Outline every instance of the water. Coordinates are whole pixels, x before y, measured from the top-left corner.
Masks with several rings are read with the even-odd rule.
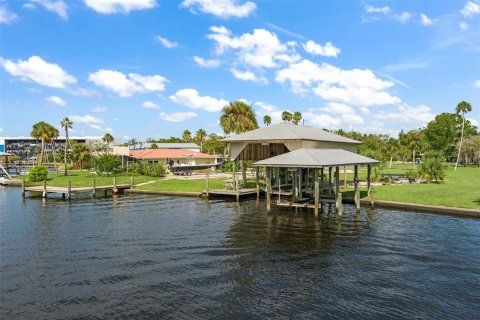
[[[209,201],[193,198],[160,197],[140,195],[101,199],[77,199],[71,202],[54,199],[22,199],[18,188],[0,188],[0,315],[2,319],[221,319],[263,319],[268,317],[282,319],[330,319],[363,318],[399,319],[426,318],[443,319],[462,318],[471,319],[480,318],[480,220],[389,210],[363,211],[356,217],[350,205],[342,219],[324,212],[318,222],[309,214],[285,210],[265,212],[265,203]]]

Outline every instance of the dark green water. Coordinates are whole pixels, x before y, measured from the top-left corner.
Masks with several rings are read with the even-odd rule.
[[[18,188],[0,188],[0,319],[266,319],[357,319],[361,318],[394,319],[480,319],[480,220],[458,218],[420,213],[384,210],[363,211],[356,217],[351,206],[345,206],[347,211],[341,219],[324,211],[318,221],[312,215],[285,210],[265,213],[265,203],[210,201],[192,198],[156,197],[140,195],[101,199],[77,199],[71,202],[54,199],[22,199]]]

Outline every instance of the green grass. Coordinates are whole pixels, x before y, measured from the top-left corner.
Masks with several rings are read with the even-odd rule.
[[[400,185],[384,185],[375,187],[375,199],[394,201],[455,207],[480,209],[480,168],[476,168],[472,167],[468,168],[460,167],[455,172],[450,166],[446,172],[445,182],[441,183],[410,184]],[[351,189],[347,191],[345,196],[353,197],[353,192]],[[362,188],[361,193],[362,197],[366,196],[366,190]]]
[[[97,186],[108,185],[113,185],[113,177],[116,177],[116,184],[130,184],[130,174],[120,174],[108,176],[98,176],[94,174],[87,171],[69,171],[67,176],[64,176],[63,173],[56,174],[54,173],[49,173],[47,179],[47,185],[54,186],[67,186],[69,180],[71,182],[73,187],[85,187],[92,186],[94,178]],[[136,184],[149,181],[162,179],[160,177],[140,176],[134,176],[134,183]],[[27,181],[25,182],[29,185],[40,185],[44,182],[36,182],[32,183]],[[20,179],[24,178],[21,175],[19,178]]]

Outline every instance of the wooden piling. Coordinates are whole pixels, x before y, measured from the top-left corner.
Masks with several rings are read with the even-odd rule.
[[[337,165],[335,173],[335,194],[338,194],[339,192],[339,168]]]
[[[43,192],[42,196],[43,198],[47,198],[47,187],[46,180],[44,180],[43,183]]]
[[[205,188],[206,197],[209,198],[209,174],[207,171],[206,176],[206,190]]]
[[[257,200],[259,200],[260,196],[260,192],[259,175],[259,168],[257,165],[256,170],[256,188]]]
[[[271,172],[271,168],[270,167],[266,167],[266,180],[267,188],[266,197],[267,207],[267,211],[270,211],[271,209]]]
[[[314,198],[315,204],[314,213],[316,218],[318,217],[319,211],[319,184],[318,173],[318,169],[315,169],[314,174]]]
[[[354,200],[357,213],[358,212],[360,211],[360,191],[358,185],[358,165],[354,165]]]
[[[130,178],[130,189],[133,189],[134,185],[134,178],[132,175]]]
[[[25,189],[26,185],[25,182],[25,178],[23,178],[22,181],[22,197],[25,197]]]
[[[374,193],[375,195],[374,187],[372,186],[370,186],[368,190],[368,196],[370,200],[370,205],[372,209],[374,206]]]
[[[323,194],[324,180],[324,169],[323,167],[319,170],[321,170],[320,173],[321,184],[320,184],[322,189],[321,193]]]
[[[96,179],[93,179],[92,184],[92,198],[95,198],[96,196]]]
[[[338,192],[336,196],[336,211],[339,216],[341,216],[343,212],[342,195],[342,193]]]
[[[115,189],[117,185],[116,182],[116,177],[113,177],[113,188]]]
[[[68,199],[71,199],[71,181],[68,181],[67,190],[68,191],[67,194]]]
[[[367,167],[367,190],[370,190],[371,182],[371,164],[368,164]]]
[[[332,192],[333,187],[332,184],[332,171],[333,167],[329,167],[329,172],[328,177],[329,185],[328,194],[331,194]]]

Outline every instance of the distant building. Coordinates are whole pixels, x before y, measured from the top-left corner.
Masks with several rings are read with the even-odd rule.
[[[37,139],[27,136],[17,136],[15,137],[0,137],[0,152],[6,152],[14,154],[18,156],[22,159],[26,159],[28,158],[35,157],[38,152],[41,145],[41,140]],[[78,143],[83,143],[89,145],[94,145],[98,144],[103,143],[102,137],[90,136],[70,136],[68,140]],[[54,140],[56,147],[63,150],[66,138],[61,136]],[[47,144],[46,147],[49,152],[50,148],[50,144]]]
[[[186,149],[145,149],[141,150],[129,149],[129,147],[124,147],[114,146],[114,154],[122,157],[122,165],[125,166],[130,162],[142,161],[150,163],[171,164],[172,162],[175,164],[194,164],[198,165],[207,164],[217,164],[217,156]]]

